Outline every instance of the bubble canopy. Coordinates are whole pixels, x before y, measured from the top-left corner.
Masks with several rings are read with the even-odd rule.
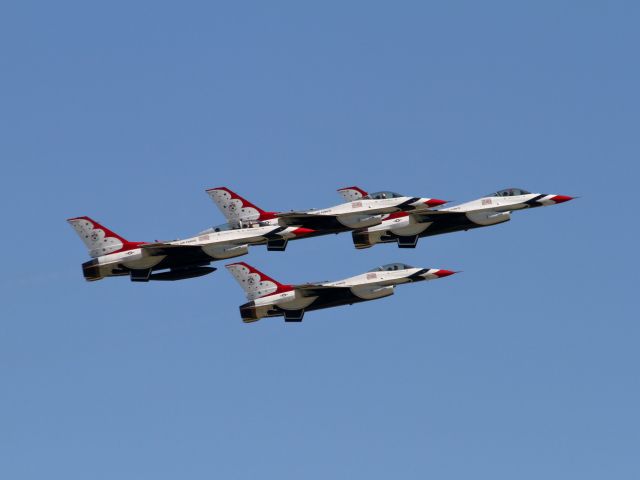
[[[257,227],[270,226],[269,222],[257,221],[251,221],[247,222],[239,221],[234,224],[224,223],[207,229],[199,233],[199,235],[214,233],[232,230],[236,230],[240,229]]]
[[[488,196],[501,197],[508,197],[513,196],[526,195],[532,193],[523,189],[515,188],[509,188],[507,189],[501,190],[491,194]]]
[[[235,229],[227,223],[224,223],[207,229],[201,232],[199,232],[199,235],[207,234],[212,233],[230,230],[231,230]]]
[[[387,191],[379,191],[381,192],[377,192],[371,193],[364,197],[362,198],[369,199],[379,199],[400,198],[404,196],[400,194],[395,192]]]
[[[407,264],[401,263],[389,263],[391,264],[386,264],[376,268],[369,270],[369,272],[388,271],[393,271],[410,269],[415,267],[412,266]]]

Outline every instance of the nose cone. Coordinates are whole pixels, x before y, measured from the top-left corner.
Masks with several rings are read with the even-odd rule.
[[[439,269],[432,273],[437,277],[440,278],[449,276],[459,272],[457,272],[444,269]]]
[[[449,202],[443,200],[437,199],[428,199],[424,202],[427,206],[431,207],[435,207],[443,205]]]
[[[303,236],[311,234],[315,232],[315,231],[316,230],[303,227],[300,227],[295,229],[292,233],[297,237]]]
[[[558,204],[559,203],[563,203],[569,201],[573,199],[574,198],[570,196],[560,195],[556,195],[551,198],[551,199],[554,203]]]

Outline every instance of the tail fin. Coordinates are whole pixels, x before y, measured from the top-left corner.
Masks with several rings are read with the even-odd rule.
[[[240,262],[226,265],[226,267],[246,293],[247,299],[251,300],[273,294],[287,292],[293,290],[292,286],[282,284],[259,271],[250,265],[244,262]]]
[[[97,257],[108,254],[137,248],[146,242],[130,242],[87,216],[83,216],[69,219],[67,221],[74,229],[85,244],[91,257]]]
[[[359,200],[368,195],[368,193],[356,186],[347,187],[338,189],[339,194],[346,200],[344,201],[350,202]]]
[[[261,209],[255,205],[229,189],[225,187],[218,187],[206,190],[207,193],[228,221],[231,224],[244,222],[269,220],[275,218],[275,212],[268,212]]]

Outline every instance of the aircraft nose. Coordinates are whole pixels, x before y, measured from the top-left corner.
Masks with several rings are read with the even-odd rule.
[[[437,199],[427,199],[424,203],[430,207],[434,207],[446,204],[448,202],[443,200]]]
[[[574,197],[562,195],[556,195],[552,197],[551,200],[557,204],[560,203],[566,202],[572,200]]]
[[[315,232],[315,230],[303,227],[299,227],[292,231],[295,236],[299,237],[300,236],[308,235]]]
[[[458,273],[458,272],[448,270],[444,269],[438,269],[438,270],[433,273],[433,274],[439,278],[445,277]]]

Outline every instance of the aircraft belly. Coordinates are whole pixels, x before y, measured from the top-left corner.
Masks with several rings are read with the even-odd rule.
[[[466,215],[469,220],[474,223],[481,226],[486,226],[493,225],[505,222],[510,220],[510,212],[483,211],[484,212],[468,212]]]
[[[430,227],[434,222],[429,222],[427,223],[419,223],[408,225],[403,227],[390,229],[393,234],[400,236],[410,236],[419,235]]]
[[[185,252],[178,252],[168,255],[154,256],[149,258],[159,259],[158,263],[150,267],[145,268],[151,268],[155,271],[166,269],[178,269],[192,267],[200,267],[209,265],[213,259],[200,249],[196,249]],[[125,272],[129,269],[143,269],[139,266],[129,266],[129,264],[120,263],[119,265],[125,267]]]
[[[305,309],[311,305],[314,301],[318,299],[318,297],[298,297],[290,301],[276,304],[281,308],[285,310],[296,310]]]
[[[355,296],[349,289],[340,289],[336,291],[328,291],[317,297],[314,297],[314,301],[309,306],[305,307],[305,310],[310,311],[334,307],[339,306],[348,305],[365,301],[366,300]]]
[[[475,223],[470,220],[465,213],[461,212],[459,215],[455,215],[439,218],[433,221],[429,227],[419,234],[421,238],[424,237],[466,230],[483,226]]]
[[[139,259],[123,262],[120,264],[129,269],[136,270],[142,270],[152,268],[156,266],[166,258],[166,255],[157,255],[153,256],[147,256]]]
[[[209,244],[201,247],[202,251],[211,258],[216,259],[225,259],[245,255],[248,253],[248,245],[231,245]]]
[[[351,292],[357,297],[363,300],[371,300],[385,297],[394,294],[394,286],[390,285],[384,286],[377,285],[375,286],[366,286],[352,287]]]
[[[297,299],[289,302],[277,304],[255,306],[253,308],[258,318],[283,316],[285,311],[292,310],[300,310],[311,311],[359,303],[372,299],[362,298],[356,295],[349,289],[340,289],[336,291],[328,291],[317,297],[305,297],[310,301],[305,307],[304,303],[298,303]]]
[[[347,215],[341,216],[337,218],[338,222],[345,226],[349,228],[365,228],[374,226],[382,223],[382,216],[379,214],[373,215],[359,214],[357,215]]]
[[[345,231],[348,229],[333,216],[309,215],[310,216],[297,218],[291,225],[299,226],[323,232],[323,233],[334,232],[340,232]],[[289,226],[288,222],[282,221],[280,226]]]
[[[422,237],[432,236],[442,234],[462,231],[494,225],[505,222],[510,220],[510,216],[509,212],[483,211],[485,212],[468,212],[446,218],[438,218],[434,220],[430,227],[419,234]]]

